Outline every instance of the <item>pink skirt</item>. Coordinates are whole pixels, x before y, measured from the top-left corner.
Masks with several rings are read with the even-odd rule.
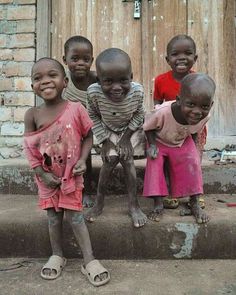
[[[143,194],[145,197],[162,196],[166,196],[170,195],[175,198],[197,195],[203,193],[203,186],[201,166],[199,153],[193,140],[189,135],[181,147],[169,147],[157,141],[157,147],[159,151],[157,158],[153,159],[147,158],[145,173]],[[168,189],[164,172],[164,164],[167,160],[167,169],[169,173],[170,185],[170,193]]]

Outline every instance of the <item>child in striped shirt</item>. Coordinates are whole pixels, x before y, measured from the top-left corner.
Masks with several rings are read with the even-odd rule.
[[[108,180],[114,168],[120,163],[124,169],[129,201],[129,213],[132,219],[134,227],[141,227],[147,222],[147,217],[141,210],[138,202],[136,188],[136,172],[134,164],[133,156],[144,154],[144,141],[142,135],[142,126],[144,118],[144,107],[143,102],[144,96],[143,87],[139,84],[132,81],[132,70],[130,56],[119,48],[109,48],[99,54],[96,60],[96,69],[99,82],[88,87],[88,112],[94,124],[93,131],[97,138],[98,142],[102,144],[101,155],[103,162],[100,173],[96,199],[94,207],[85,214],[85,218],[92,223],[102,212],[104,205],[104,192],[106,188]]]
[[[93,56],[93,46],[91,42],[83,36],[78,35],[70,37],[65,43],[64,46],[64,54],[63,58],[64,64],[68,67],[67,76],[69,80],[67,88],[63,91],[63,98],[67,100],[75,102],[80,102],[86,108],[87,94],[87,88],[93,83],[97,82],[96,72],[90,70],[94,59]],[[85,184],[85,194],[83,191],[83,207],[92,207],[94,203],[90,196],[92,183],[92,169],[91,152],[88,157],[86,162],[87,170],[84,176]]]

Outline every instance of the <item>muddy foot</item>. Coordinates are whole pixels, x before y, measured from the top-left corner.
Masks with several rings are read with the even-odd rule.
[[[208,215],[207,215],[203,209],[202,210],[199,204],[193,204],[195,205],[191,205],[190,211],[191,209],[192,214],[195,218],[197,223],[199,223],[200,224],[209,222],[209,220],[210,220]]]
[[[149,219],[156,222],[159,222],[163,214],[164,209],[163,211],[163,209],[155,209],[149,213],[148,216]]]
[[[144,226],[146,224],[147,220],[147,216],[142,212],[140,208],[134,208],[132,209],[131,209],[129,213],[133,221],[133,223],[134,227],[138,228]]]

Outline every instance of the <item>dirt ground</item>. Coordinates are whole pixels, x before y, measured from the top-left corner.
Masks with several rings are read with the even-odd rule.
[[[80,271],[81,261],[75,260],[69,260],[62,274],[57,280],[49,281],[41,279],[40,275],[40,270],[43,264],[46,260],[40,259],[29,260],[25,258],[18,258],[16,259],[0,259],[0,295],[86,295],[100,294],[107,295],[218,295],[227,294],[236,295],[236,260],[147,260],[143,261],[111,260],[104,260],[103,263],[111,273],[111,281],[107,285],[97,288],[92,286]],[[25,260],[24,266],[11,270],[5,269],[21,266],[17,263]]]

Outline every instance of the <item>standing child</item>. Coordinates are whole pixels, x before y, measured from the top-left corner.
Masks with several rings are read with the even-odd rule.
[[[147,115],[143,127],[146,134],[149,146],[147,150],[147,163],[144,182],[144,196],[151,197],[154,199],[154,210],[149,214],[149,218],[154,221],[159,221],[163,211],[163,197],[168,195],[168,191],[163,170],[165,161],[168,161],[171,193],[176,198],[190,196],[190,208],[198,223],[205,223],[210,220],[199,204],[199,197],[203,192],[203,188],[200,158],[196,147],[191,135],[193,135],[203,129],[206,123],[209,119],[209,113],[213,103],[213,98],[215,90],[215,83],[210,77],[204,74],[191,73],[184,77],[181,84],[180,96],[174,101],[168,101],[156,106],[154,111]]]
[[[100,53],[96,60],[96,67],[99,83],[91,85],[88,89],[88,111],[90,116],[94,123],[93,131],[99,143],[102,143],[101,153],[103,164],[100,171],[96,202],[93,208],[86,212],[85,218],[92,223],[102,212],[104,205],[104,195],[108,180],[113,170],[117,165],[120,162],[124,170],[128,194],[129,213],[135,227],[141,227],[146,223],[147,219],[146,215],[141,210],[137,199],[136,178],[136,170],[134,164],[133,155],[138,153],[138,148],[140,148],[140,129],[143,123],[144,115],[144,110],[143,101],[144,95],[143,88],[140,84],[132,82],[132,74],[131,61],[127,53],[117,48],[110,48]]]
[[[88,278],[93,285],[97,286],[102,285],[108,282],[110,277],[108,271],[101,265],[99,261],[94,259],[88,230],[83,217],[82,208],[83,173],[86,171],[86,160],[92,146],[92,131],[91,133],[92,122],[87,113],[86,109],[79,103],[68,102],[62,99],[62,92],[68,83],[63,66],[58,61],[48,58],[42,58],[36,62],[32,69],[32,88],[35,94],[43,99],[44,103],[38,107],[33,107],[26,112],[25,117],[25,129],[24,144],[27,158],[36,175],[36,182],[38,186],[39,196],[39,204],[40,208],[47,210],[49,233],[52,250],[52,255],[44,266],[41,271],[41,277],[50,280],[55,279],[60,275],[62,270],[66,263],[66,259],[63,257],[62,244],[62,223],[64,214],[72,228],[77,241],[81,248],[84,260],[81,270]]]
[[[166,62],[171,66],[171,71],[161,74],[155,78],[154,87],[154,104],[161,104],[165,101],[171,101],[176,100],[177,95],[179,95],[181,82],[183,78],[187,75],[192,72],[192,68],[196,61],[198,57],[196,53],[196,45],[194,41],[190,36],[184,35],[176,35],[171,39],[167,45],[166,53]],[[206,126],[202,131],[198,133],[196,142],[199,153],[201,157],[203,149],[206,142],[206,137],[207,135]],[[165,208],[177,208],[179,204],[178,200],[173,198],[165,198],[164,203]],[[202,207],[204,207],[204,200],[201,196],[200,202]],[[168,176],[168,164],[166,170]]]
[[[67,75],[69,79],[68,85],[63,94],[63,98],[75,102],[80,102],[86,109],[87,99],[87,88],[93,83],[97,82],[96,72],[90,70],[94,59],[93,56],[93,47],[91,42],[86,38],[82,36],[73,36],[66,41],[64,45],[64,54],[63,58],[64,64],[68,66],[68,71]],[[91,155],[90,153],[86,162],[87,170],[84,176],[85,182],[85,193],[83,193],[83,203],[84,207],[93,207],[93,202],[90,196],[92,170]]]

